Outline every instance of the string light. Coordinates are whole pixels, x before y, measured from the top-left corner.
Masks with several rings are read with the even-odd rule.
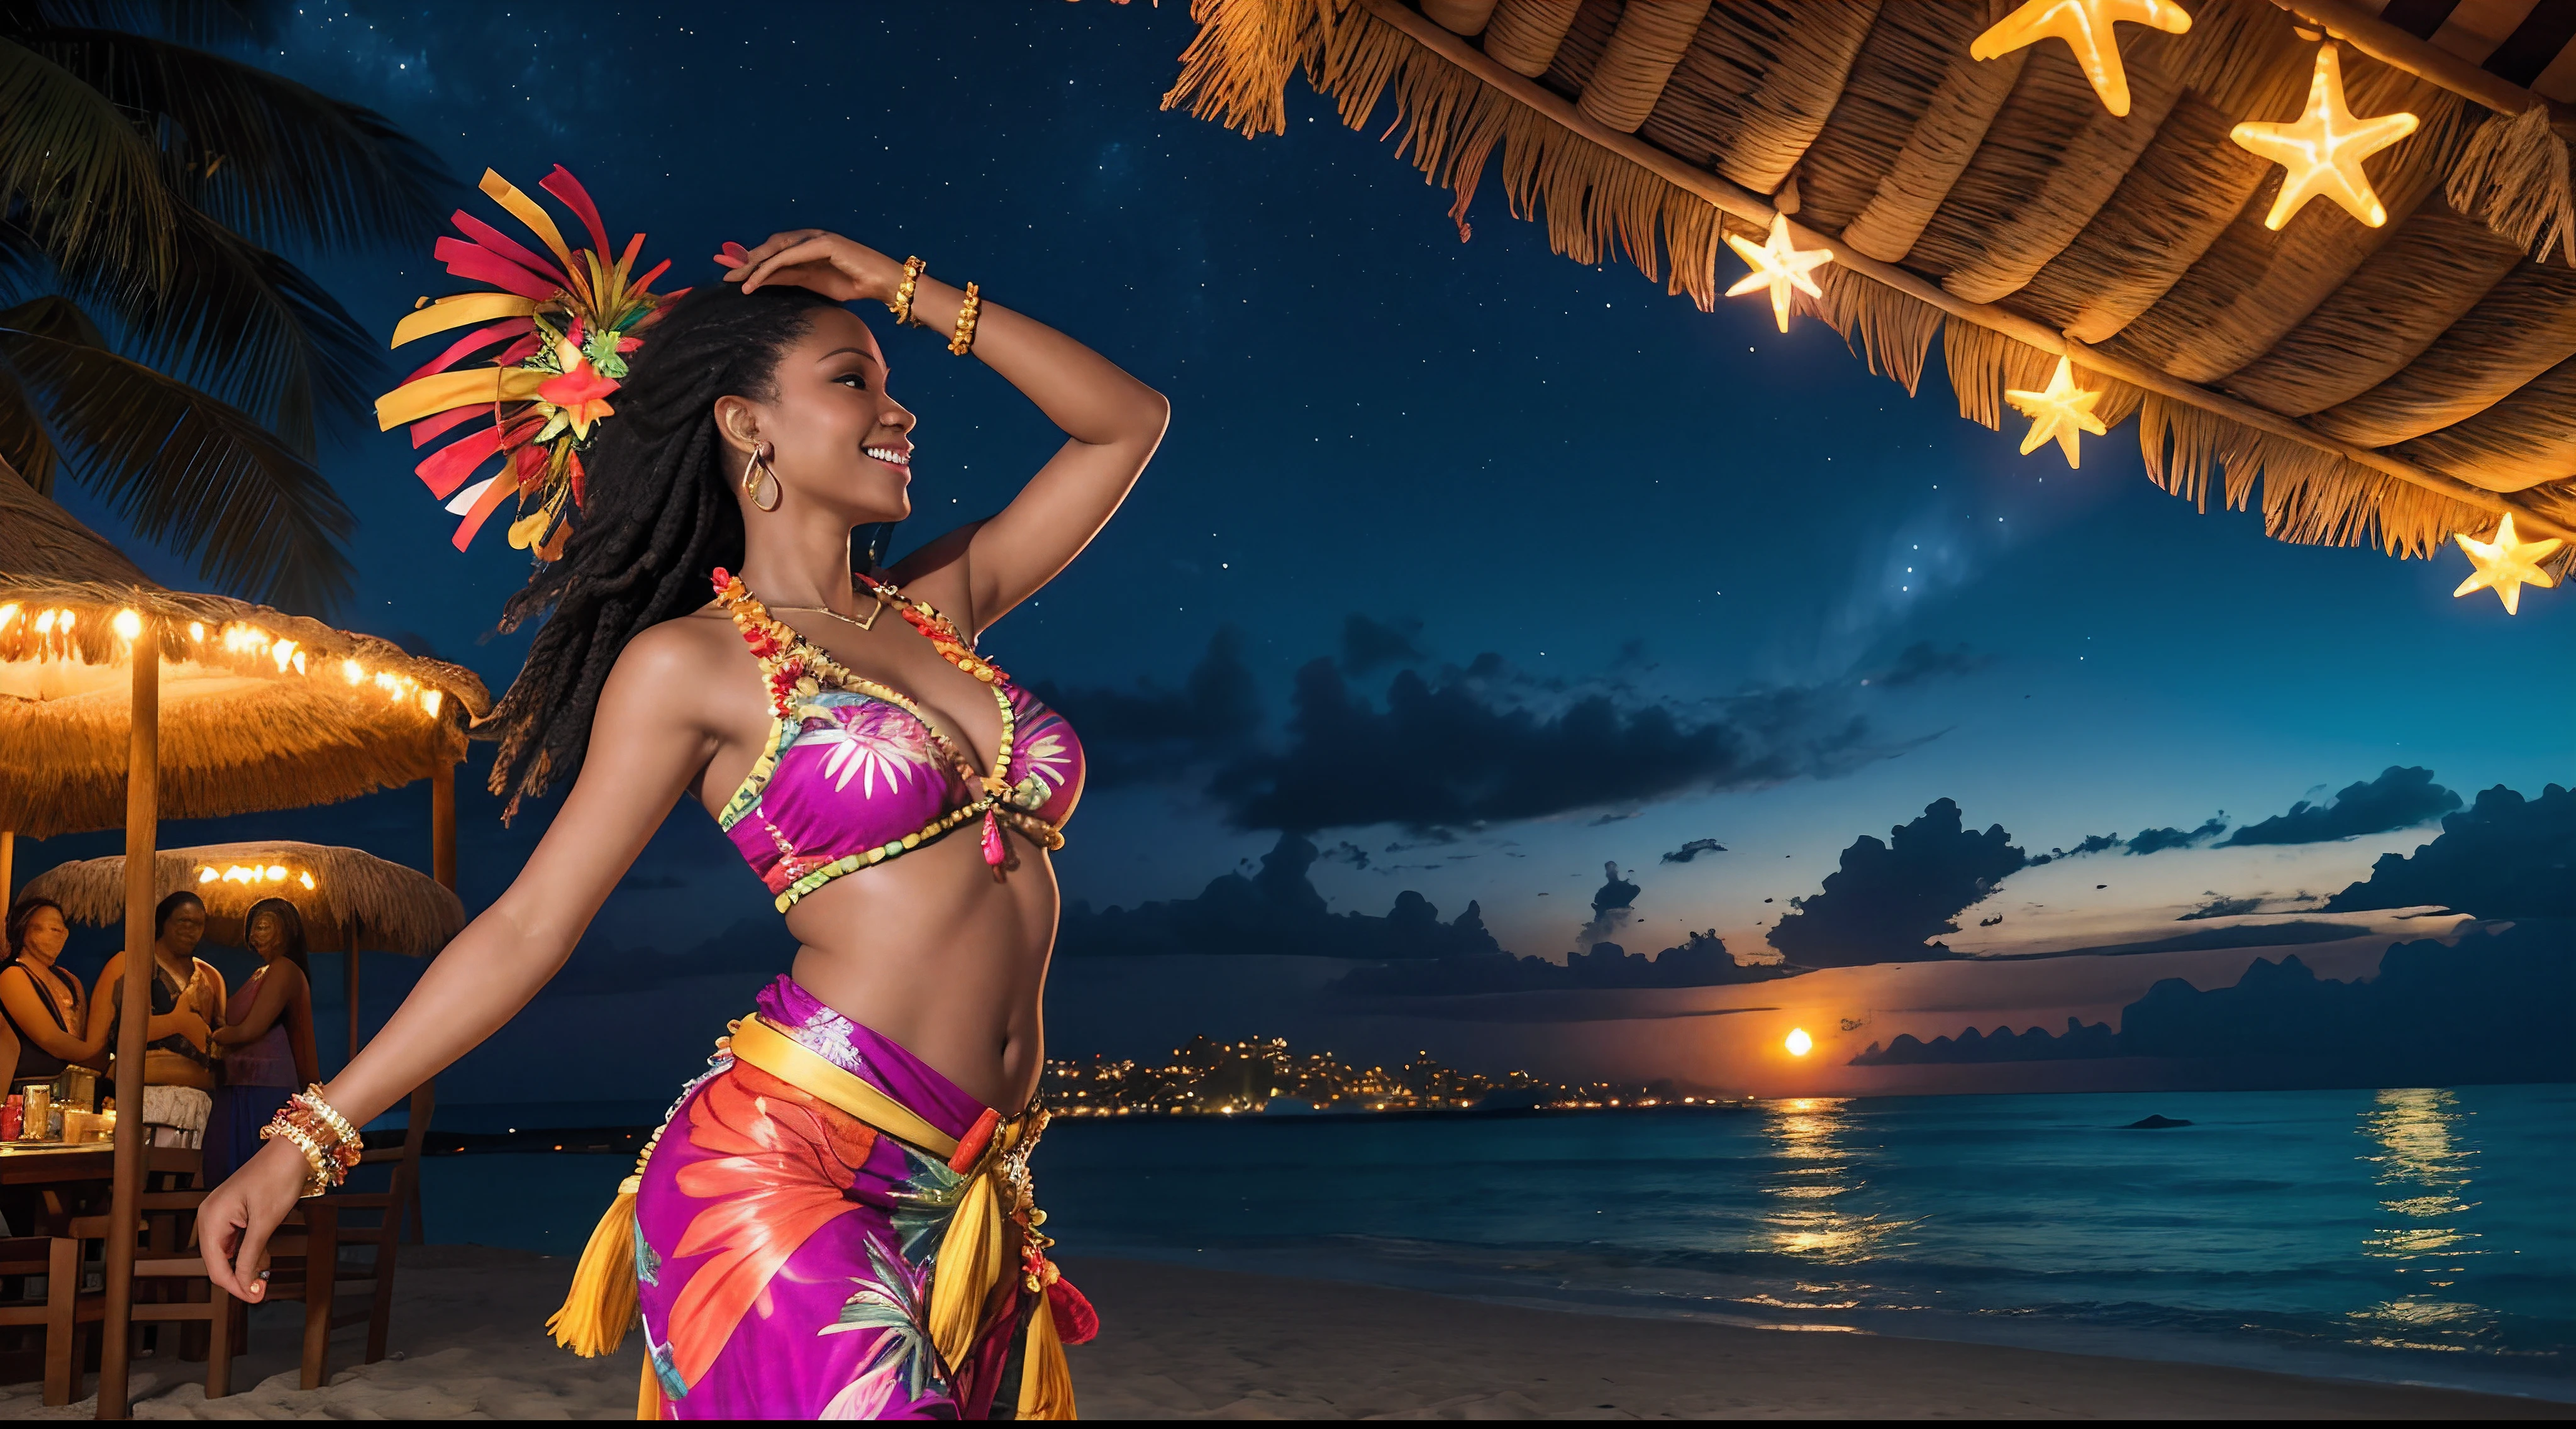
[[[2456,599],[2481,588],[2494,590],[2509,615],[2518,614],[2519,589],[2526,584],[2546,589],[2555,586],[2556,580],[2539,565],[2563,547],[2563,541],[2553,538],[2535,542],[2518,542],[2511,512],[2502,515],[2492,541],[2478,541],[2463,532],[2453,537],[2472,563],[2474,572],[2453,591]]]
[[[2063,40],[2110,115],[2123,117],[2131,111],[2130,93],[2113,23],[2130,22],[2176,35],[2189,31],[2192,17],[2172,0],[2031,0],[1972,40],[1969,52],[1973,60],[1991,60],[2046,39]]]
[[[2417,115],[2401,112],[2364,119],[2353,116],[2346,104],[2336,44],[2321,44],[2305,111],[2296,123],[2238,123],[2230,138],[2243,149],[2285,168],[2281,188],[2265,220],[2266,229],[2279,230],[2311,199],[2320,195],[2331,198],[2368,227],[2382,227],[2388,216],[2362,167],[2363,160],[2406,137],[2418,127]]]
[[[1726,234],[1726,241],[1747,263],[1752,271],[1725,291],[1728,297],[1739,296],[1767,286],[1779,332],[1788,332],[1792,288],[1821,300],[1822,292],[1809,273],[1833,259],[1830,249],[1799,250],[1794,247],[1785,214],[1775,213],[1766,243],[1757,245],[1735,234]]]
[[[2009,403],[2034,420],[2019,449],[2025,456],[2052,439],[2058,442],[2071,470],[2079,467],[2079,431],[2104,436],[2108,428],[2092,413],[2103,392],[2082,390],[2075,385],[2070,359],[2061,356],[2044,390],[2009,389],[2003,394]]]

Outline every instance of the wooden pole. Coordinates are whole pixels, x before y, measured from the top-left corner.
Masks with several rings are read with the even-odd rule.
[[[434,880],[453,893],[456,887],[456,843],[455,764],[441,763],[430,777],[432,789],[432,872]],[[412,1176],[406,1206],[401,1213],[407,1215],[405,1234],[401,1237],[406,1243],[419,1244],[425,1240],[425,1215],[420,1177]],[[408,1113],[414,1120],[416,1145],[418,1135],[426,1135],[426,1122],[435,1102],[434,1077],[414,1092]]]
[[[0,908],[12,906],[14,898],[14,831],[0,830]]]
[[[430,777],[432,800],[432,875],[435,881],[452,893],[456,888],[456,800],[455,767],[454,763],[441,763]]]
[[[146,614],[140,636],[133,642],[125,858],[126,928],[121,1006],[114,1072],[117,1105],[110,1226],[106,1255],[98,1418],[129,1418],[128,1379],[131,1344],[130,1321],[140,1193],[144,1174],[144,1062],[155,960],[153,922],[156,897],[160,621]]]

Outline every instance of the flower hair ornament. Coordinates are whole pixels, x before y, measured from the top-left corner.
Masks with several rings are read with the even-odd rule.
[[[547,562],[559,557],[585,498],[582,453],[588,449],[646,329],[682,291],[656,296],[649,288],[670,266],[667,261],[634,276],[645,235],[635,234],[615,260],[594,202],[574,176],[559,165],[539,185],[583,222],[593,246],[575,254],[547,210],[489,169],[478,187],[542,242],[551,260],[460,209],[451,219],[462,238],[440,237],[434,255],[453,275],[496,288],[421,301],[395,328],[393,347],[461,328],[471,329],[376,403],[381,430],[407,425],[416,450],[488,416],[490,423],[455,436],[414,468],[434,496],[463,518],[452,543],[463,551],[505,498],[518,498],[509,543]],[[468,479],[494,457],[503,459],[499,473],[471,483]],[[488,365],[459,367],[489,352]]]

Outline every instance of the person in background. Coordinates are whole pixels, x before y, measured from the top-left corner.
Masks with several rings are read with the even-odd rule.
[[[70,932],[60,905],[46,898],[26,898],[12,908],[5,923],[6,959],[0,962],[0,1026],[9,1036],[0,1058],[10,1064],[0,1086],[14,1090],[19,1083],[54,1079],[69,1065],[105,1066],[101,1039],[89,1035],[86,992],[78,978],[57,965]]]
[[[165,897],[156,908],[153,979],[146,1035],[144,1123],[168,1132],[155,1132],[154,1144],[198,1145],[211,1105],[215,1079],[212,1043],[227,997],[224,979],[211,964],[193,955],[207,927],[206,907],[196,894],[180,890]],[[92,999],[89,1033],[111,1054],[116,1044],[126,951],[111,957],[99,977],[104,994]]]
[[[269,898],[254,904],[245,917],[245,941],[264,963],[226,1002],[222,1026],[212,1038],[224,1071],[206,1127],[203,1180],[216,1185],[260,1149],[260,1131],[299,1088],[318,1082],[320,1074],[313,1027],[306,934],[299,911],[284,899]]]

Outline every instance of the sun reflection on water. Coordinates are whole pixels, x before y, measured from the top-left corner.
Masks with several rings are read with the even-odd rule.
[[[2357,1128],[2378,1150],[2359,1159],[2375,1167],[2383,1221],[2361,1240],[2364,1256],[2391,1263],[2394,1274],[2410,1277],[2395,1296],[2349,1314],[2368,1344],[2393,1348],[2464,1350],[2473,1339],[2492,1331],[2496,1317],[2491,1310],[2432,1292],[2452,1289],[2480,1235],[2461,1224],[2478,1203],[2459,1194],[2471,1185],[2477,1149],[2459,1144],[2464,1130],[2454,1095],[2445,1089],[2381,1089]]]
[[[1842,1209],[1842,1199],[1867,1185],[1862,1172],[1876,1150],[1855,1144],[1855,1124],[1842,1098],[1796,1098],[1770,1103],[1765,1109],[1765,1131],[1772,1140],[1774,1156],[1786,1164],[1771,1172],[1762,1190],[1777,1202],[1762,1218],[1770,1249],[1835,1266],[1869,1260],[1887,1236],[1903,1228],[1905,1223]]]

